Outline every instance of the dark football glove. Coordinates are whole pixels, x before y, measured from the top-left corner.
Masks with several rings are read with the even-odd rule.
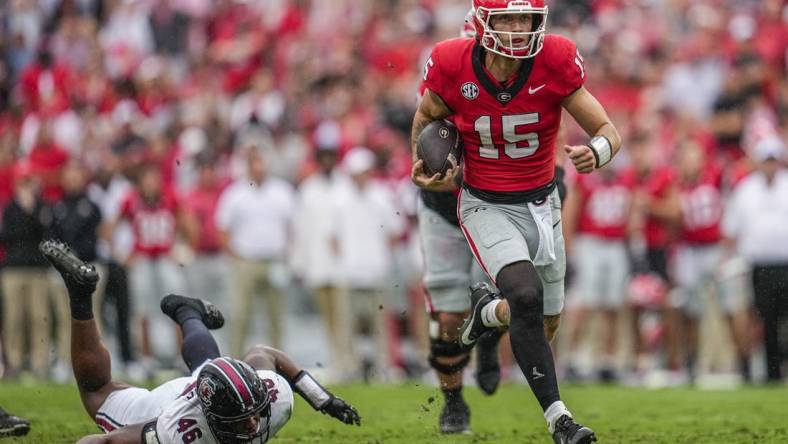
[[[342,399],[334,397],[319,410],[324,414],[327,414],[348,425],[360,425],[361,418],[356,409]]]

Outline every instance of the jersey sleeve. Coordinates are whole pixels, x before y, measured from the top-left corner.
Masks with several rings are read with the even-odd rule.
[[[439,43],[432,51],[430,56],[425,63],[423,76],[422,78],[423,82],[420,88],[420,94],[423,95],[426,89],[428,89],[439,96],[445,103],[448,98],[448,92],[447,88],[448,82],[446,73],[446,69],[443,65],[442,60],[442,47]]]
[[[562,79],[560,91],[563,96],[569,96],[584,85],[586,78],[586,71],[583,58],[580,54],[575,43],[569,39],[561,37],[556,40],[557,46],[556,57],[559,64],[557,68]]]

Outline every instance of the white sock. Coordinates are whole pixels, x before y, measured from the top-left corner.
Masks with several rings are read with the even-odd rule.
[[[572,416],[572,415],[561,400],[553,402],[544,413],[544,416],[548,424],[548,429],[551,434],[554,432],[555,424],[558,419],[564,415]]]
[[[500,299],[496,299],[483,307],[481,312],[481,316],[483,324],[488,327],[500,327],[504,325],[497,317],[495,312],[496,308],[501,301]]]

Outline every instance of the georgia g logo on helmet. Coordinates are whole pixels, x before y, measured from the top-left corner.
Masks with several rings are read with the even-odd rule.
[[[506,57],[522,59],[536,56],[542,48],[543,44],[548,10],[544,0],[473,0],[474,22],[476,30],[476,38],[485,49],[492,52]],[[493,28],[493,18],[506,14],[531,14],[532,18],[531,30],[522,32],[498,31]]]

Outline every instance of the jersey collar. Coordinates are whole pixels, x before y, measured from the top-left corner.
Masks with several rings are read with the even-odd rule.
[[[520,69],[517,74],[515,80],[507,86],[503,86],[498,82],[494,81],[486,71],[484,65],[484,51],[479,41],[476,41],[472,53],[472,61],[474,72],[478,80],[486,91],[498,100],[497,101],[503,105],[507,105],[520,91],[526,84],[531,72],[535,57],[524,59]]]

